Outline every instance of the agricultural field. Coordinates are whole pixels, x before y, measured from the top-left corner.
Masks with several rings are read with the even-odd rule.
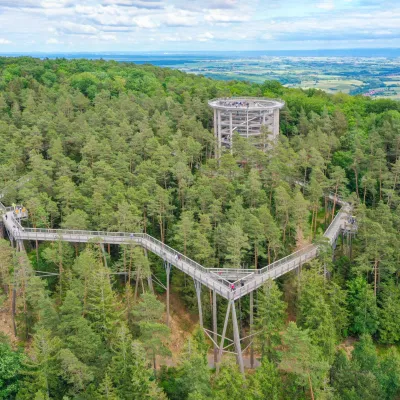
[[[299,87],[307,89],[311,88],[320,89],[330,93],[336,93],[341,92],[349,94],[359,94],[371,97],[382,97],[396,99],[400,99],[400,58],[393,58],[381,57],[377,58],[367,57],[319,57],[258,56],[254,57],[192,60],[175,65],[172,67],[191,73],[199,74],[216,79],[231,80],[243,80],[258,83],[268,80],[277,80],[287,87]]]

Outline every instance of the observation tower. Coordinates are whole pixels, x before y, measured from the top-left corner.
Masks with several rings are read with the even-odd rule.
[[[262,127],[265,127],[270,132],[266,139],[273,142],[279,134],[279,110],[285,105],[284,101],[265,98],[239,97],[235,98],[222,98],[210,100],[208,104],[214,111],[214,133],[217,139],[217,146],[216,157],[218,158],[221,154],[221,147],[232,148],[233,135],[237,133],[242,137],[248,138],[260,136],[262,133]],[[255,145],[262,145],[261,139],[260,142],[255,141]]]

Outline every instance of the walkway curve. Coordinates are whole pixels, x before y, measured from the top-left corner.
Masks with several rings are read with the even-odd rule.
[[[311,244],[259,270],[251,269],[207,268],[189,258],[155,238],[145,233],[135,233],[57,229],[23,228],[19,219],[28,217],[28,212],[21,213],[21,207],[17,215],[14,207],[5,207],[0,201],[0,209],[3,213],[2,220],[11,240],[20,241],[26,240],[45,241],[55,241],[60,240],[75,243],[86,243],[91,242],[109,244],[137,244],[157,255],[167,263],[174,266],[178,269],[226,299],[231,300],[236,300],[252,292],[260,287],[269,279],[275,279],[299,267],[317,256],[318,252],[318,245]],[[341,208],[324,234],[330,245],[334,246],[341,231],[353,228],[348,222],[352,212],[352,206],[346,202],[333,195],[329,195],[330,199],[335,201]],[[30,178],[22,178],[18,181],[23,185]],[[0,199],[4,197],[4,193],[0,193]]]

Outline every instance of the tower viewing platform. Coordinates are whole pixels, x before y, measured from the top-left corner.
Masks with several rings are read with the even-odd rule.
[[[279,134],[279,110],[285,106],[284,101],[265,98],[242,97],[238,98],[222,98],[210,100],[208,104],[214,111],[214,133],[217,139],[217,147],[216,156],[220,157],[222,145],[227,148],[232,148],[233,136],[236,133],[245,138],[261,136],[264,127],[270,132],[266,139],[269,141],[275,141]],[[262,145],[264,144],[260,141],[257,145]]]

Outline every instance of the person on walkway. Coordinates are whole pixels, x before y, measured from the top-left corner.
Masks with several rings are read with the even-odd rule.
[[[231,287],[231,288],[232,293],[235,289],[235,286],[232,282]]]

